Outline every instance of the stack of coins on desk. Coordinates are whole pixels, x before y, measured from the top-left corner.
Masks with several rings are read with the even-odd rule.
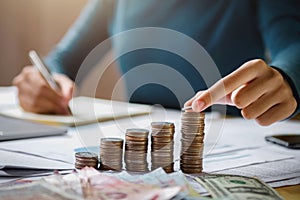
[[[136,172],[144,172],[149,171],[148,168],[147,156],[148,146],[148,141],[149,131],[145,129],[127,129],[125,139],[126,137],[125,148],[125,158],[126,170]]]
[[[75,168],[77,169],[81,169],[85,167],[91,167],[98,168],[98,155],[93,153],[87,152],[78,152],[76,153],[75,154]]]
[[[175,126],[173,123],[167,122],[152,122],[151,125],[151,162],[152,160],[151,170],[155,170],[157,168],[161,167],[168,173],[170,173],[174,171],[174,153],[173,155],[174,147],[174,140]]]
[[[100,142],[100,169],[103,170],[115,170],[120,171],[122,170],[123,152],[123,139],[117,138],[102,138]]]
[[[205,113],[189,112],[182,112],[181,121],[181,134],[182,132],[181,146],[180,169],[185,173],[201,173],[203,168],[202,165],[203,152],[204,144],[203,146],[204,135],[204,131],[205,123],[204,125]]]

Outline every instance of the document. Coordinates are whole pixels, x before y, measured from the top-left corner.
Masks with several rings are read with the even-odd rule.
[[[86,97],[76,97],[70,101],[69,106],[73,114],[72,116],[45,115],[37,114],[24,111],[18,104],[7,106],[0,108],[0,114],[11,117],[28,120],[40,122],[48,124],[60,125],[73,126],[77,125],[77,126],[103,121],[131,116],[141,115],[150,113],[151,107],[147,105],[135,104],[124,102],[114,101],[101,99],[97,99]]]
[[[271,151],[266,148],[259,148],[257,149],[245,150],[237,151],[221,154],[209,156],[205,158],[204,159],[204,172],[210,173],[226,169],[229,169],[244,166],[273,161],[279,160],[283,160],[291,158],[293,158],[294,157],[286,154],[280,153],[273,154],[275,153]]]
[[[13,152],[5,151],[0,150],[0,156],[1,154],[0,163],[0,169],[10,168],[17,169],[39,169],[58,170],[73,169],[75,165],[67,163],[58,161],[50,160],[48,159],[35,156],[28,155],[26,154]]]

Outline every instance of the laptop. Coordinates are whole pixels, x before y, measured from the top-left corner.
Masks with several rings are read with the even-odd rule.
[[[0,141],[12,140],[30,138],[39,137],[52,136],[61,135],[67,133],[67,128],[63,127],[55,127],[37,123],[32,122],[13,118],[8,117],[0,116]]]

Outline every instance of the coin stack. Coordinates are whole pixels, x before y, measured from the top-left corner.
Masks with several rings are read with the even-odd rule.
[[[174,139],[175,127],[174,123],[166,122],[152,122],[151,125],[151,160],[152,162],[151,169],[154,170],[157,168],[161,167],[168,173],[170,173],[174,171],[174,156],[173,152],[174,148]]]
[[[81,169],[85,167],[91,167],[98,168],[98,155],[93,153],[87,152],[79,152],[75,153],[75,160],[76,158],[75,164],[75,168],[77,169]]]
[[[202,167],[203,148],[204,148],[203,142],[204,138],[204,131],[205,123],[204,125],[205,114],[196,112],[182,112],[181,121],[181,131],[182,135],[181,142],[181,149],[180,166],[181,170],[185,173],[201,173],[203,168]]]
[[[139,172],[144,172],[148,171],[147,153],[148,147],[148,139],[149,131],[145,129],[127,129],[125,139],[126,137],[125,148],[125,160],[126,168],[128,171]]]
[[[100,169],[105,170],[114,170],[121,171],[122,169],[123,148],[123,139],[119,138],[102,138],[100,142]]]

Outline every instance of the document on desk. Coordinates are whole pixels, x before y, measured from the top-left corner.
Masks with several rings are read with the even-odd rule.
[[[69,105],[73,115],[71,116],[44,115],[26,112],[18,105],[14,105],[6,106],[0,109],[0,114],[7,116],[16,118],[23,119],[40,122],[48,124],[55,124],[64,125],[68,126],[81,125],[120,118],[139,115],[147,114],[151,112],[151,106],[147,105],[136,104],[124,102],[107,100],[103,99],[97,99],[86,97],[76,97],[70,101]]]
[[[74,165],[70,163],[61,162],[35,156],[28,155],[26,154],[13,152],[5,151],[0,150],[0,156],[1,154],[0,163],[0,169],[10,168],[17,169],[41,169],[56,170],[60,170],[73,169]]]
[[[227,153],[208,156],[204,158],[204,172],[210,173],[222,170],[235,168],[238,167],[268,162],[279,160],[283,160],[291,158],[293,158],[294,157],[286,154],[280,153],[273,154],[275,153],[271,151],[266,148],[257,148],[259,149],[239,150],[240,151],[227,152]]]
[[[213,173],[230,174],[239,175],[253,177],[257,177],[271,185],[273,187],[278,187],[288,185],[294,185],[300,183],[300,151],[298,150],[289,149],[275,145],[266,143],[266,147],[262,149],[272,152],[272,158],[279,153],[287,155],[292,156],[292,158],[281,160],[277,160],[255,164],[255,165],[240,166],[235,168],[227,169],[215,172]]]

